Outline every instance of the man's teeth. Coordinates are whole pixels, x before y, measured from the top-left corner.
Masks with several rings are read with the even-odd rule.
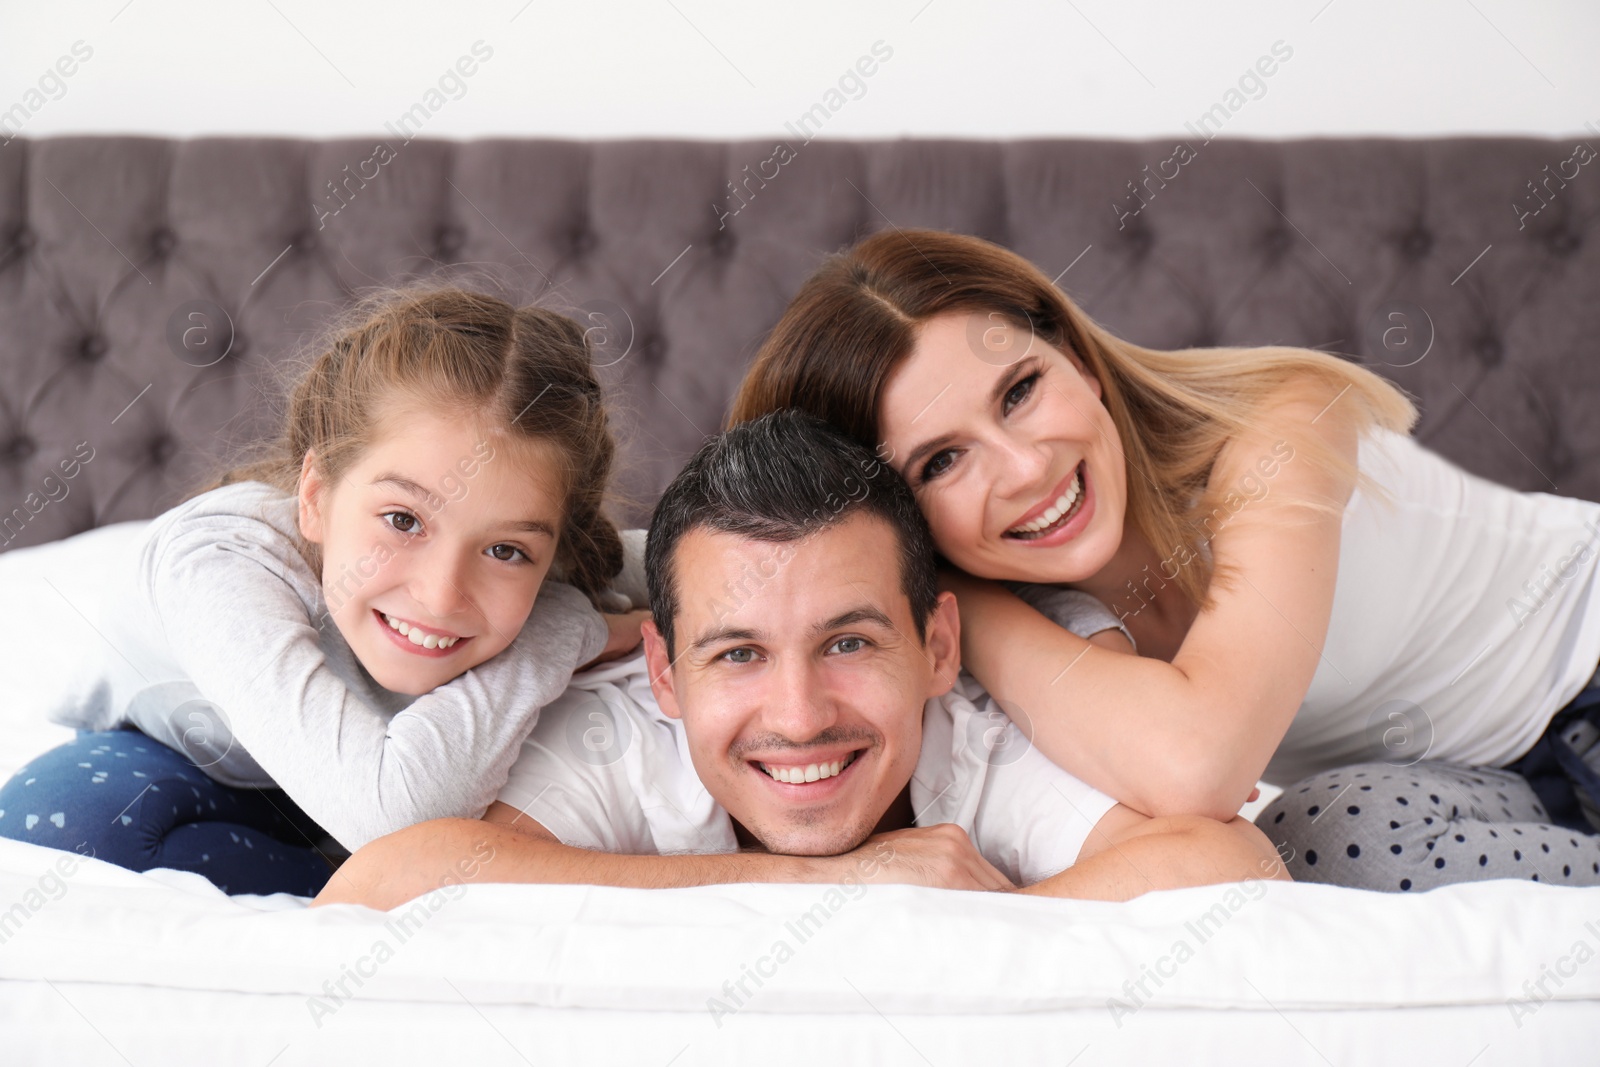
[[[442,637],[432,634],[426,634],[419,628],[413,627],[405,621],[395,618],[384,613],[383,617],[388,624],[402,635],[408,637],[411,643],[428,649],[439,648],[450,648],[462,638],[456,637]]]
[[[843,759],[824,763],[814,763],[804,766],[773,766],[762,763],[758,763],[762,770],[777,781],[789,784],[798,784],[814,782],[826,778],[838,775],[856,759],[856,752]]]
[[[1036,533],[1045,529],[1057,522],[1073,508],[1082,493],[1081,469],[1075,473],[1071,483],[1063,494],[1041,516],[1030,522],[1016,526],[1007,532],[1014,533]]]

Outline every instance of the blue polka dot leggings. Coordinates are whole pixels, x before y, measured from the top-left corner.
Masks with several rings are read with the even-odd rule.
[[[1525,777],[1510,771],[1423,760],[1408,767],[1375,762],[1334,769],[1293,784],[1257,817],[1256,823],[1277,846],[1293,879],[1384,891],[1419,891],[1457,882],[1512,878],[1566,885],[1600,886],[1600,835],[1556,824]]]
[[[95,857],[137,871],[163,867],[199,873],[229,893],[316,895],[332,875],[332,867],[312,845],[326,834],[280,790],[237,789],[214,781],[181,754],[130,728],[85,733],[33,759],[0,789],[0,836]]]

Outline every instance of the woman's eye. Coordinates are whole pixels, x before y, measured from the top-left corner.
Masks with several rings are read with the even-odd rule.
[[[1029,375],[1018,382],[1007,392],[1003,400],[1004,410],[1008,413],[1029,397],[1040,375],[1036,372]]]
[[[752,649],[746,648],[734,648],[723,654],[723,658],[730,662],[740,664],[752,663],[754,654]]]
[[[833,644],[832,649],[847,654],[859,651],[866,647],[866,642],[863,638],[851,636],[840,639]]]
[[[925,482],[938,477],[948,470],[954,459],[954,453],[951,449],[934,454],[925,464],[921,473],[921,480]]]
[[[504,562],[513,562],[519,557],[525,560],[529,557],[519,549],[509,544],[498,544],[491,547],[488,551],[492,558]]]
[[[419,525],[419,521],[415,516],[403,511],[386,512],[381,516],[392,528],[401,533],[413,533]]]

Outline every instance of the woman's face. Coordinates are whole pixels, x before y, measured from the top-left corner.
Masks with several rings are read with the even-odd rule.
[[[889,460],[913,488],[942,555],[966,572],[984,578],[1052,582],[1082,581],[1102,570],[1120,546],[1126,505],[1126,465],[1115,426],[1101,400],[1101,386],[1074,355],[1063,353],[993,313],[950,313],[924,323],[911,354],[891,375],[879,400],[879,424]]]

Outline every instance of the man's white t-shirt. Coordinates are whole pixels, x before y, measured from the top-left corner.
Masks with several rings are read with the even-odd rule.
[[[566,845],[614,853],[650,855],[731,853],[738,850],[731,817],[706,791],[693,768],[682,723],[661,713],[650,688],[643,654],[575,676],[567,692],[544,708],[498,799],[525,812]],[[1117,802],[1057,767],[1030,744],[1028,736],[969,675],[962,673],[950,693],[925,702],[920,758],[911,780],[911,801],[918,826],[952,822],[963,828],[986,859],[1015,883],[1028,886],[1073,865],[1091,829]]]

